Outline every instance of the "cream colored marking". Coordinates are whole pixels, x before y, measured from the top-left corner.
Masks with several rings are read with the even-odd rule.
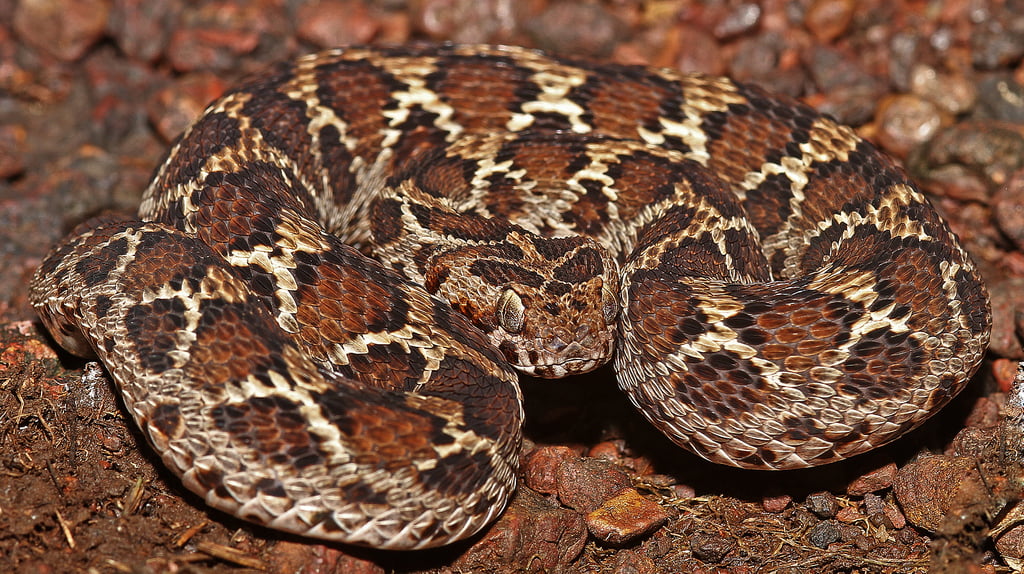
[[[449,142],[462,132],[464,128],[454,120],[454,109],[448,103],[441,100],[436,92],[426,86],[426,77],[438,69],[434,58],[402,59],[398,61],[388,58],[370,58],[370,61],[391,75],[400,82],[406,85],[405,89],[390,93],[391,98],[398,102],[397,108],[382,110],[382,115],[386,118],[391,129],[387,130],[383,141],[380,145],[386,149],[395,145],[404,132],[396,128],[407,120],[412,109],[418,107],[437,116],[433,123],[435,127],[447,133]]]
[[[553,70],[548,62],[543,67],[531,76],[531,79],[541,90],[536,99],[519,105],[523,113],[513,113],[505,128],[512,132],[522,131],[532,125],[535,119],[533,114],[544,113],[552,113],[566,117],[570,124],[572,131],[576,133],[588,133],[593,129],[582,119],[582,115],[587,111],[567,97],[573,90],[586,82],[587,74],[581,70],[567,67],[559,67]]]

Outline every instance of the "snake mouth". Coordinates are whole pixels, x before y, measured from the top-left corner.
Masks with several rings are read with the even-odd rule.
[[[591,340],[585,346],[576,341],[567,344],[552,344],[552,340],[506,341],[498,346],[507,359],[518,372],[535,377],[552,379],[587,373],[610,361],[614,348],[614,339],[609,335],[596,341]]]
[[[521,373],[540,378],[555,379],[589,372],[601,366],[606,362],[597,358],[589,359],[581,359],[573,358],[556,363],[529,365],[514,365],[517,370]]]

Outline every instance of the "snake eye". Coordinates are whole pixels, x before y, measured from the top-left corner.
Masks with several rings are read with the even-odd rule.
[[[519,295],[514,291],[510,289],[506,289],[500,297],[497,305],[496,314],[499,324],[506,332],[513,333],[517,333],[521,331],[523,327],[525,315],[525,307]]]
[[[602,286],[602,298],[601,303],[603,316],[607,324],[611,325],[618,313],[619,305],[615,293],[606,286]]]

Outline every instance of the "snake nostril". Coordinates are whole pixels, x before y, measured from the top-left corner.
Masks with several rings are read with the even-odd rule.
[[[557,353],[562,351],[566,348],[568,344],[567,340],[558,334],[553,334],[547,341],[547,345],[548,349]]]

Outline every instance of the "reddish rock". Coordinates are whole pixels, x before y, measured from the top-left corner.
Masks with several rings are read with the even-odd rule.
[[[259,47],[265,52],[278,55],[272,58],[277,59],[289,49],[289,40],[278,38],[275,33],[288,25],[289,19],[279,0],[254,0],[244,3],[236,3],[229,0],[200,3],[195,9],[183,12],[179,24],[175,26],[166,51],[168,61],[175,70],[184,72],[200,70],[229,72],[236,74],[244,71],[264,68],[266,64],[257,58],[248,57]]]
[[[894,462],[886,465],[862,475],[850,483],[847,487],[846,491],[849,496],[862,496],[870,492],[876,492],[891,487],[896,476],[898,469]]]
[[[316,572],[320,574],[384,574],[387,570],[367,559],[360,558],[346,554],[341,549],[330,546],[283,540],[274,544],[274,551],[266,554],[265,558],[269,561],[270,569],[277,572]]]
[[[581,512],[590,512],[631,484],[627,474],[604,459],[582,458],[574,451],[566,447],[539,447],[530,452],[524,459],[523,468],[524,482],[536,491],[547,494],[556,494],[562,503]]]
[[[999,188],[993,199],[993,211],[997,224],[1002,232],[1020,249],[1024,249],[1024,170],[1017,170],[1006,184]]]
[[[683,484],[676,484],[671,487],[674,496],[679,499],[690,499],[696,497],[696,492],[694,486]]]
[[[522,460],[522,471],[524,483],[535,491],[545,494],[556,494],[558,490],[558,481],[561,466],[567,461],[577,459],[579,454],[569,447],[559,446],[543,446],[532,449]]]
[[[675,479],[670,483],[665,483],[664,475],[660,478],[655,478],[652,474],[654,465],[650,459],[642,456],[633,456],[623,440],[613,440],[600,442],[586,452],[589,457],[608,461],[628,470],[633,476],[642,476],[648,481],[662,481],[661,486],[669,486],[674,483]]]
[[[721,40],[731,39],[748,33],[755,29],[761,20],[762,8],[759,2],[741,1],[720,3],[713,7],[712,11],[718,12],[711,30],[715,37]]]
[[[611,54],[624,28],[623,24],[619,21],[600,4],[589,2],[565,1],[551,4],[548,8],[526,23],[526,27],[536,37],[541,40],[541,47],[558,53],[574,53],[596,58],[604,58]]]
[[[1024,351],[1017,328],[1017,315],[1020,310],[1024,310],[1024,277],[1011,277],[1001,281],[988,283],[991,305],[992,329],[991,333],[990,352],[1008,359],[1024,359]]]
[[[1018,366],[1018,361],[1000,358],[992,362],[992,375],[999,387],[1000,391],[1005,392],[1009,391],[1014,380]]]
[[[625,488],[616,496],[610,499],[601,506],[587,514],[586,519],[587,527],[592,536],[601,541],[613,545],[621,545],[649,533],[663,525],[669,520],[670,514],[658,504],[645,498],[633,488]]]
[[[654,561],[649,557],[641,553],[631,549],[625,549],[618,552],[615,558],[612,572],[615,574],[657,574],[662,571]]]
[[[451,565],[454,570],[486,572],[500,570],[503,565],[530,565],[540,571],[560,570],[579,556],[587,540],[587,533],[583,518],[575,512],[560,507],[527,488],[520,488],[501,518],[487,530],[481,539]]]
[[[252,52],[258,44],[259,36],[256,32],[241,30],[201,29],[179,29],[174,31],[168,49],[168,56],[174,68],[179,71],[212,70],[225,70],[236,67],[237,57]]]
[[[669,30],[667,41],[674,49],[672,57],[666,55],[663,65],[670,66],[685,72],[694,72],[721,75],[727,71],[727,63],[723,57],[721,48],[714,36],[704,29],[684,24]]]
[[[974,403],[965,421],[965,427],[971,427],[986,428],[993,427],[999,424],[1001,420],[1001,401],[997,401],[995,397],[979,397]],[[1017,361],[1009,361],[1015,374],[1017,365]]]
[[[58,0],[22,0],[16,3],[13,18],[14,30],[23,41],[41,51],[63,61],[74,61],[80,58],[90,47],[101,39],[106,28],[108,16],[111,8],[109,0],[77,0],[73,2],[66,2]]]
[[[587,456],[594,458],[607,460],[613,462],[617,462],[623,459],[622,445],[621,441],[603,441],[591,447],[587,453]]]
[[[298,8],[296,16],[297,24],[297,32],[300,38],[322,48],[328,48],[345,45],[367,43],[373,38],[381,26],[363,2],[358,0],[327,0],[314,3],[304,3]]]
[[[894,485],[894,492],[907,520],[916,526],[932,532],[938,531],[943,525],[946,517],[950,510],[969,503],[979,497],[987,497],[987,490],[973,458],[938,455],[921,459],[902,468],[897,475]]]
[[[225,82],[212,73],[195,73],[186,76],[175,83],[155,93],[147,103],[149,119],[165,143],[172,141],[186,129],[199,116],[209,103],[221,95],[226,88]]]
[[[849,524],[854,523],[865,518],[864,514],[859,509],[854,506],[847,506],[840,509],[836,514],[835,519],[842,523]]]
[[[852,21],[856,3],[852,0],[814,0],[808,8],[805,17],[805,25],[818,41],[824,43],[830,42],[844,33]]]
[[[527,21],[542,10],[547,3],[542,0],[526,0],[511,2],[504,0],[416,0],[410,4],[414,26],[436,40],[467,42],[524,43],[516,40],[521,37],[518,29]]]
[[[1024,166],[1024,134],[1006,123],[992,120],[973,120],[961,122],[943,129],[923,148],[921,156],[914,161],[920,165],[914,168],[939,184],[944,184],[948,178],[947,174],[952,174],[953,184],[957,184],[957,178],[972,176],[978,180],[985,191],[981,196],[964,196],[961,192],[972,192],[970,188],[960,189],[955,185],[950,190],[945,190],[947,195],[961,199],[988,202],[989,192],[1008,182],[1015,173]]]
[[[24,168],[24,155],[27,149],[26,143],[27,137],[27,131],[23,125],[1,125],[0,130],[0,178],[8,178],[21,172]]]
[[[995,547],[1007,563],[1013,567],[1018,569],[1024,567],[1024,525],[1019,525],[1011,528],[1000,535],[995,539]]]
[[[882,510],[891,525],[893,529],[902,529],[906,526],[907,522],[906,518],[896,505],[886,500],[883,504]]]
[[[166,23],[171,17],[173,5],[172,0],[114,0],[109,26],[111,34],[122,51],[136,60],[150,62],[162,54],[166,48],[169,35],[169,28]]]
[[[580,512],[590,512],[600,507],[630,485],[630,480],[626,473],[606,461],[594,459],[576,459],[568,461],[561,466],[558,479],[558,498],[564,504]]]
[[[991,448],[993,444],[1000,440],[999,431],[994,427],[981,428],[977,427],[968,427],[959,431],[945,450],[944,454],[957,457],[978,458]]]
[[[792,503],[792,497],[789,495],[780,495],[767,497],[762,499],[762,506],[766,512],[779,513],[786,509]]]

